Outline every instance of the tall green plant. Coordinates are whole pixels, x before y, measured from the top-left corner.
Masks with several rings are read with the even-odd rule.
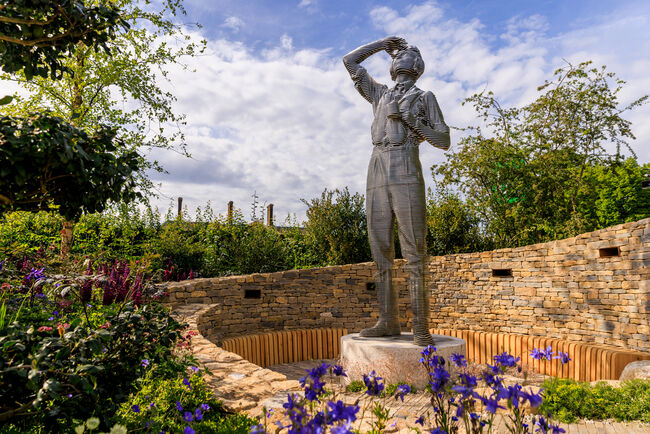
[[[301,199],[308,207],[305,228],[307,235],[307,242],[313,254],[318,260],[320,265],[357,263],[371,260],[367,231],[367,224],[364,203],[364,196],[358,193],[351,195],[347,187],[342,190],[324,190],[320,198],[314,198],[309,201]]]

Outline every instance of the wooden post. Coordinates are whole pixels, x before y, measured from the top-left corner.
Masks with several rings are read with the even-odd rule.
[[[182,197],[178,197],[178,218],[181,218],[182,216],[182,203],[183,199]]]
[[[267,207],[267,226],[273,226],[273,204],[269,204]]]
[[[234,204],[233,201],[229,201],[227,207],[227,221],[228,223],[232,223],[233,215]]]
[[[61,231],[61,244],[60,249],[61,257],[67,257],[71,252],[72,243],[73,239],[73,221],[63,221],[63,228]]]

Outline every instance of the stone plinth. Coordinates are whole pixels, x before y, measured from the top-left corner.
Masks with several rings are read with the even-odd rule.
[[[345,335],[341,339],[341,363],[348,375],[347,381],[362,380],[363,374],[367,374],[373,370],[384,379],[384,384],[404,382],[414,385],[418,390],[422,390],[428,383],[428,373],[419,361],[424,347],[413,345],[413,333],[403,333],[399,336],[393,337],[371,338],[360,337],[358,333]],[[449,364],[450,356],[454,353],[458,353],[466,356],[466,342],[462,339],[440,335],[433,335],[435,341],[436,355],[443,356]],[[451,367],[447,363],[446,368],[451,371]]]

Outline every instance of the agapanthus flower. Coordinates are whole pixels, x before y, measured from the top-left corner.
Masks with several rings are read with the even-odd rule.
[[[329,415],[333,422],[346,420],[345,421],[352,422],[356,420],[356,415],[359,410],[359,406],[347,405],[340,400],[339,399],[336,403],[330,402],[327,403],[329,410]]]
[[[457,367],[465,367],[467,366],[467,362],[464,355],[457,353],[453,353],[450,358],[451,362]]]
[[[481,397],[480,398],[484,405],[486,410],[487,411],[492,414],[496,413],[496,410],[499,408],[503,409],[506,408],[498,404],[498,399],[493,398],[489,398]]]
[[[344,424],[338,425],[331,428],[331,434],[353,434],[354,432],[351,426],[351,421],[350,423],[349,421]]]
[[[552,358],[556,359],[560,359],[560,361],[562,364],[566,364],[570,361],[572,360],[569,356],[568,352],[564,353],[565,352],[558,352],[558,355]]]
[[[379,396],[384,389],[383,379],[376,374],[374,370],[367,375],[363,373],[363,380],[365,385],[367,389],[364,393],[370,396]]]
[[[445,370],[442,366],[436,366],[433,371],[429,373],[430,377],[429,383],[433,392],[436,393],[442,390],[449,380],[451,376],[450,376],[449,372]]]
[[[402,384],[397,387],[395,394],[395,397],[396,401],[399,397],[403,403],[404,399],[404,396],[410,393],[411,391],[411,387],[407,384]]]
[[[520,357],[515,358],[514,356],[507,353],[508,352],[502,352],[504,353],[494,356],[495,363],[499,364],[506,367],[515,367],[520,359]]]

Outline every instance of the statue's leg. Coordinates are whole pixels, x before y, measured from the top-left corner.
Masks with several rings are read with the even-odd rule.
[[[429,329],[429,296],[425,281],[424,263],[426,255],[426,215],[424,185],[420,183],[394,186],[392,192],[393,204],[398,223],[401,252],[407,261],[405,268],[407,272],[409,290],[413,315],[412,325],[415,344],[423,346],[435,344]]]
[[[394,258],[394,216],[391,207],[387,189],[379,187],[367,190],[366,201],[369,239],[372,255],[377,267],[377,272],[375,276],[376,291],[379,307],[379,319],[373,327],[361,330],[360,335],[366,337],[396,336],[400,334],[398,299],[398,295],[392,284],[391,270]]]

